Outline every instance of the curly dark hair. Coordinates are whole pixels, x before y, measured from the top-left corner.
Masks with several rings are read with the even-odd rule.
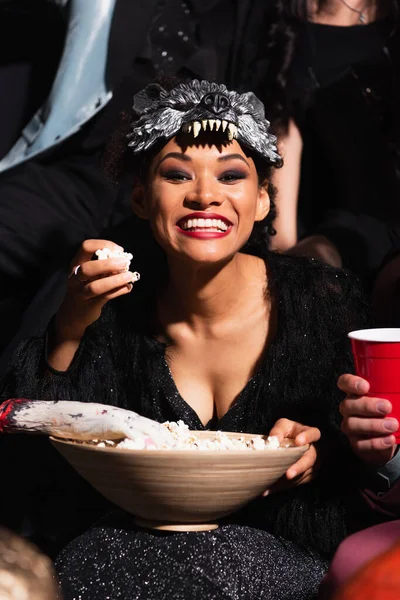
[[[257,55],[251,69],[255,74],[251,81],[251,86],[259,96],[268,110],[268,116],[275,132],[286,132],[291,114],[290,98],[288,92],[288,85],[290,77],[290,70],[295,51],[297,38],[301,24],[310,19],[309,1],[305,0],[274,0],[264,15],[264,22],[261,26],[261,30],[265,31],[266,35],[261,38]],[[388,45],[397,47],[392,50],[398,55],[398,46],[399,0],[376,0],[377,8],[377,19],[386,17],[391,24],[388,34]],[[317,0],[317,13],[322,10],[328,4],[330,0]]]
[[[116,185],[129,178],[134,186],[135,180],[146,181],[150,165],[154,157],[166,142],[162,140],[148,151],[139,153],[135,155],[127,145],[127,136],[131,129],[132,122],[137,117],[133,114],[122,113],[120,125],[108,142],[103,157],[103,168],[109,179]],[[270,183],[272,171],[274,167],[256,153],[244,148],[245,153],[254,160],[260,186],[268,180],[268,191],[270,199],[270,209],[266,218],[262,221],[255,223],[250,237],[243,250],[252,253],[260,247],[268,248],[269,240],[276,232],[273,226],[276,215],[276,208],[274,200],[276,193],[275,187]],[[167,89],[172,89],[180,80],[169,78],[165,80],[156,80]]]

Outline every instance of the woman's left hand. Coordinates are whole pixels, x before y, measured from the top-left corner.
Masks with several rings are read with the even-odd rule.
[[[281,443],[285,438],[292,439],[297,446],[310,444],[309,448],[302,457],[287,470],[285,477],[280,479],[271,489],[266,491],[263,495],[267,495],[273,491],[280,491],[296,485],[306,483],[312,480],[318,467],[317,462],[318,454],[314,443],[320,439],[321,434],[318,428],[306,426],[300,423],[283,418],[278,420],[268,435],[277,437]]]

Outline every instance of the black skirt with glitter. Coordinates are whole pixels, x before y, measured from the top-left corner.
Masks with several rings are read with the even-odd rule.
[[[310,600],[315,597],[319,583],[327,567],[327,562],[310,550],[302,549],[294,543],[277,538],[266,532],[250,527],[235,525],[225,525],[214,531],[175,533],[148,531],[136,528],[128,514],[117,512],[109,515],[86,533],[69,544],[56,561],[56,567],[61,584],[64,600],[275,600]]]

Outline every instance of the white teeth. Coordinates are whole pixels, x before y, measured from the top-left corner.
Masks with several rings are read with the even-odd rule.
[[[207,125],[207,120],[202,120],[202,127],[204,131],[206,131]]]
[[[232,139],[237,137],[237,128],[234,124],[230,123],[228,125],[228,136],[229,140],[233,140]]]
[[[212,131],[216,123],[216,121],[212,119],[209,119],[208,121],[210,130]]]
[[[222,130],[225,131],[228,124],[229,123],[225,120],[222,120]]]
[[[215,123],[215,128],[217,132],[219,130],[221,125],[221,121],[220,120],[216,120]]]
[[[200,122],[196,121],[194,121],[193,124],[193,134],[195,139],[198,136],[201,129],[201,125]]]
[[[221,231],[225,231],[228,229],[228,225],[220,219],[209,219],[199,218],[197,219],[189,219],[181,224],[181,228],[185,230],[192,229],[202,228],[207,229],[213,229]]]

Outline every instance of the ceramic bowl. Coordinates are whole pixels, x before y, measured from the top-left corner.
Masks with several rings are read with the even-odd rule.
[[[137,523],[151,528],[177,530],[203,530],[217,527],[217,520],[238,510],[269,488],[285,473],[287,469],[303,455],[309,446],[259,450],[133,450],[105,447],[51,438],[52,444],[75,469],[83,477],[106,498],[135,516]],[[255,438],[253,434],[228,433],[230,437]],[[215,432],[196,432],[197,437],[214,437]]]

